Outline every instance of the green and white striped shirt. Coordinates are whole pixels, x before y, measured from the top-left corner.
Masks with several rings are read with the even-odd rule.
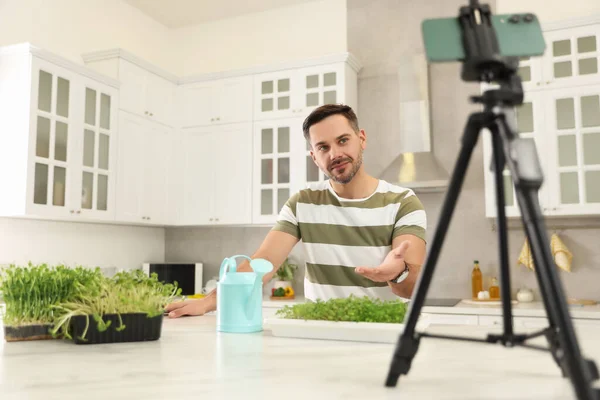
[[[352,294],[360,297],[365,296],[386,300],[398,298],[385,282],[374,282],[355,273],[354,268],[358,266],[377,267],[391,250],[393,238],[403,234],[411,234],[425,240],[426,224],[426,214],[421,202],[412,190],[394,185],[380,179],[377,189],[373,194],[364,199],[347,199],[339,197],[335,192],[328,181],[313,184],[293,195],[282,208],[273,230],[289,233],[302,241],[305,249],[306,257],[306,271],[304,283],[305,295],[308,300],[339,298],[345,298]]]

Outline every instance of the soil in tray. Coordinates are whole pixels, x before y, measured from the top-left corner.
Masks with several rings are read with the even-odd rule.
[[[35,325],[9,326],[4,326],[4,333],[5,341],[10,342],[24,341],[41,340],[46,340],[55,339],[49,332],[52,326],[48,324],[37,324]]]
[[[71,319],[70,328],[70,333],[75,344],[92,344],[149,341],[159,340],[161,334],[163,314],[149,318],[145,313],[132,313],[130,314],[121,314],[122,321],[125,326],[125,329],[118,331],[120,324],[117,314],[108,314],[103,316],[103,321],[110,324],[107,329],[102,332],[98,330],[98,324],[90,314],[89,318],[89,324],[85,339],[80,339],[86,327],[86,316],[75,316]]]

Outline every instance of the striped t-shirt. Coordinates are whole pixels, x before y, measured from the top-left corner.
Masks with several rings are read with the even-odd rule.
[[[385,300],[398,299],[386,282],[374,282],[358,274],[353,269],[358,266],[377,267],[391,250],[392,240],[398,235],[411,234],[425,240],[426,222],[426,215],[422,204],[412,190],[393,185],[380,179],[377,189],[369,197],[360,199],[345,199],[337,195],[328,180],[310,186],[293,195],[282,208],[273,229],[291,234],[303,242],[306,256],[306,270],[304,282],[305,296],[308,300],[339,298],[345,298],[352,294],[359,297],[366,296]]]

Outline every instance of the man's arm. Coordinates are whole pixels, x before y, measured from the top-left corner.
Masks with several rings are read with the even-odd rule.
[[[392,244],[392,249],[380,265],[374,268],[368,267],[357,267],[356,272],[361,275],[376,282],[387,282],[394,294],[401,297],[410,298],[412,293],[425,257],[425,244],[424,240],[411,234],[403,234],[394,238]],[[398,284],[392,284],[389,281],[397,277],[405,268],[405,261],[409,268],[409,275],[404,281]]]
[[[276,230],[271,230],[266,236],[258,250],[252,255],[251,259],[260,258],[270,261],[273,265],[273,270],[263,277],[263,283],[269,282],[277,270],[283,263],[299,240],[298,238],[288,233]],[[239,265],[237,270],[241,272],[253,272],[249,262],[246,260]]]
[[[276,230],[271,230],[267,235],[259,248],[251,257],[252,259],[261,258],[268,260],[273,264],[273,271],[265,275],[263,278],[264,283],[268,282],[287,257],[299,239],[288,233]],[[216,288],[205,297],[201,299],[194,299],[169,304],[166,308],[170,318],[176,318],[185,315],[202,315],[208,312],[216,310],[217,303]],[[238,265],[237,270],[241,272],[253,272],[249,262],[246,260]]]
[[[426,253],[426,247],[425,243],[422,239],[410,234],[405,234],[393,238],[392,249],[398,249],[403,242],[410,242],[408,248],[404,251],[403,260],[408,267],[409,273],[406,279],[399,284],[388,282],[388,284],[391,288],[393,293],[400,297],[411,298],[417,280],[420,274],[423,263],[424,264]]]

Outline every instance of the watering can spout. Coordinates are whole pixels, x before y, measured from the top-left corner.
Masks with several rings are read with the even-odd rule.
[[[255,259],[250,261],[251,267],[255,273],[255,280],[248,300],[246,304],[246,313],[248,320],[252,320],[257,309],[260,309],[262,305],[262,284],[263,276],[272,271],[273,265],[268,261],[264,259]]]

